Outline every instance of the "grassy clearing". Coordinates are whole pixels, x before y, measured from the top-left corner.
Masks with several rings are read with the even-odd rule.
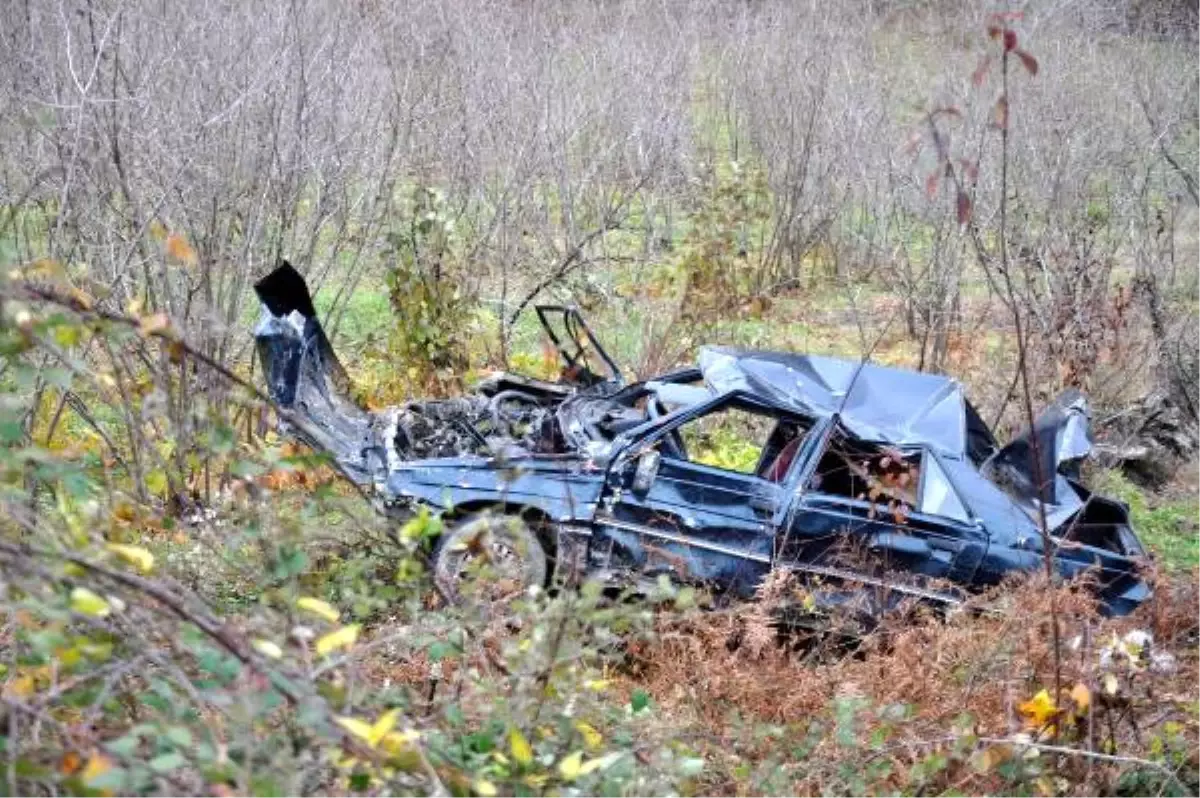
[[[1159,563],[1169,571],[1184,572],[1194,570],[1200,563],[1200,516],[1194,495],[1182,498],[1156,495],[1143,490],[1117,471],[1107,471],[1094,478],[1095,486],[1098,491],[1109,494],[1129,505],[1133,526],[1142,541],[1152,552]],[[1194,463],[1184,468],[1195,469]]]

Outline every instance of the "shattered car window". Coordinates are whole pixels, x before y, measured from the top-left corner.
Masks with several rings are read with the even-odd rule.
[[[889,445],[857,440],[849,437],[839,430],[832,435],[809,483],[810,488],[825,494],[886,505],[901,515],[918,505],[917,491],[921,483],[922,462],[920,452],[904,451]]]
[[[772,417],[749,412],[735,407],[726,407],[687,422],[680,429],[690,461],[741,473],[751,474],[755,472],[768,439],[776,423]]]
[[[736,406],[726,406],[686,422],[679,430],[687,460],[692,462],[744,474],[751,474],[779,483],[786,475],[803,441],[806,430],[799,422]]]
[[[936,458],[927,454],[924,459],[922,470],[921,494],[918,509],[924,513],[950,518],[964,523],[969,521],[969,515],[960,497]]]

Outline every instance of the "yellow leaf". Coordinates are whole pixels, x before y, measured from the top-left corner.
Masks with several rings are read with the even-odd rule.
[[[60,763],[59,768],[60,772],[70,775],[79,770],[82,763],[78,754],[74,752],[68,752],[63,757]]]
[[[587,688],[597,692],[602,691],[608,687],[610,682],[606,679],[594,679],[586,681],[584,684]]]
[[[160,242],[166,238],[168,234],[167,228],[162,222],[157,219],[153,219],[150,223],[148,232],[153,239]]]
[[[972,764],[979,773],[988,773],[996,767],[1010,760],[1013,755],[1013,749],[1011,745],[1005,744],[996,744],[989,747],[979,752],[973,757]]]
[[[391,732],[384,735],[381,740],[380,745],[388,754],[393,755],[412,749],[413,745],[420,739],[420,732],[413,730],[406,730],[398,732]]]
[[[371,736],[369,741],[374,748],[395,726],[400,711],[393,709],[386,712],[378,718],[371,728]]]
[[[75,612],[93,617],[105,617],[111,613],[111,608],[108,602],[93,592],[85,588],[77,587],[72,590],[70,597],[70,607]]]
[[[101,754],[93,753],[82,772],[81,777],[85,784],[89,784],[97,778],[112,769],[113,766],[111,760]]]
[[[54,650],[54,654],[61,666],[70,668],[78,664],[82,660],[82,655],[79,649],[75,647],[65,648],[67,647],[61,647]]]
[[[558,766],[558,770],[563,779],[569,781],[573,781],[580,773],[582,765],[582,751],[577,751],[570,754],[561,761]]]
[[[68,276],[66,268],[62,262],[55,259],[47,258],[41,258],[32,262],[26,267],[25,271],[26,277],[42,277],[52,279],[64,279]]]
[[[142,317],[139,321],[139,330],[140,334],[146,337],[166,331],[170,328],[170,318],[164,313],[158,313]]]
[[[533,752],[530,744],[520,730],[515,727],[511,727],[509,733],[510,751],[515,761],[522,766],[527,766],[532,762],[533,756]]]
[[[77,287],[71,286],[69,292],[77,308],[84,310],[90,310],[94,305],[94,300],[88,293]]]
[[[4,694],[14,696],[20,698],[28,696],[32,694],[36,691],[36,682],[34,677],[30,672],[16,677],[7,684],[4,689]]]
[[[579,721],[574,724],[575,728],[581,735],[587,748],[592,749],[598,748],[603,742],[603,737],[594,727],[584,721]]]
[[[1054,701],[1050,696],[1047,690],[1043,689],[1031,699],[1019,705],[1018,709],[1026,718],[1026,725],[1032,728],[1043,728],[1058,713],[1058,709]]]
[[[143,573],[148,573],[153,569],[154,557],[148,550],[136,546],[113,543],[109,543],[106,548],[111,552],[135,567]]]
[[[172,233],[167,237],[166,244],[167,253],[170,257],[180,262],[193,267],[197,261],[197,256],[194,249],[182,234],[176,233]]]
[[[269,640],[258,639],[253,641],[254,648],[260,653],[272,659],[279,659],[283,656],[283,652],[279,645]]]
[[[315,648],[318,655],[325,656],[338,649],[351,647],[356,641],[360,630],[360,624],[353,624],[341,628],[320,638],[316,641]]]
[[[362,720],[351,717],[339,716],[334,719],[340,726],[353,735],[373,746],[371,741],[372,735],[372,725]]]
[[[1091,695],[1089,688],[1085,685],[1081,683],[1077,683],[1071,690],[1070,695],[1074,701],[1080,713],[1086,713],[1090,705]]]
[[[161,494],[168,488],[169,482],[165,471],[161,469],[155,469],[145,474],[143,480],[148,490],[155,494]]]
[[[494,798],[498,793],[496,786],[489,781],[481,779],[475,781],[472,785],[473,791],[479,796],[486,798]]]
[[[337,609],[325,601],[311,597],[302,597],[296,601],[297,608],[301,609],[323,618],[331,623],[335,623],[339,621],[340,614]]]

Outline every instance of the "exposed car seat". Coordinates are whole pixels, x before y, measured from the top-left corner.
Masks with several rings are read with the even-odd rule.
[[[790,468],[802,441],[802,437],[796,436],[789,441],[770,465],[763,471],[762,478],[777,483],[782,481],[787,474]]]

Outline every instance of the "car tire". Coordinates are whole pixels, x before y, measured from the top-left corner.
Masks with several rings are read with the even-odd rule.
[[[486,579],[486,584],[478,584],[478,595],[486,600],[504,600],[535,586],[545,585],[548,561],[544,548],[526,523],[515,515],[483,513],[469,516],[454,524],[438,541],[434,550],[432,563],[435,581],[444,597],[454,603],[463,603],[463,589],[472,575],[472,565],[476,558],[487,556],[482,574]]]

